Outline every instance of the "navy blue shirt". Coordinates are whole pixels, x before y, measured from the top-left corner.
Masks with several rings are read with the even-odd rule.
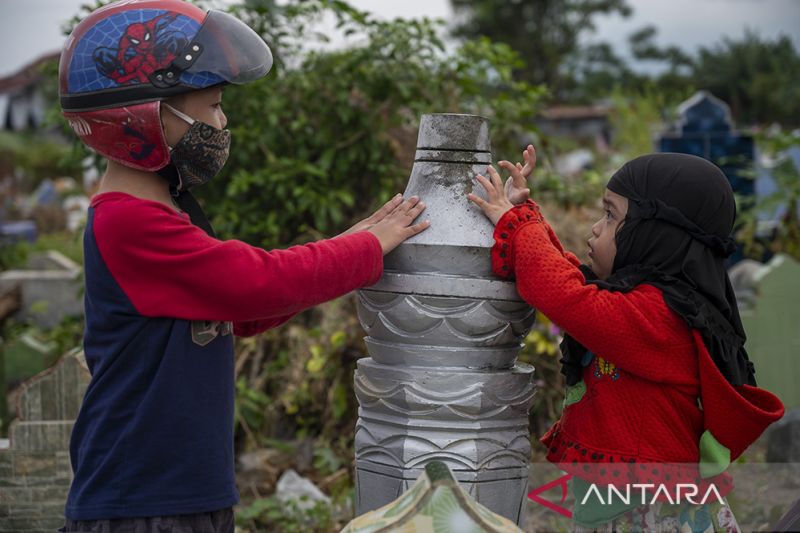
[[[81,520],[174,515],[211,511],[235,505],[238,500],[234,471],[234,374],[233,335],[251,335],[282,323],[300,310],[378,280],[383,269],[379,241],[365,232],[270,253],[236,241],[217,241],[190,223],[187,218],[162,205],[120,193],[104,193],[93,200],[84,237],[86,330],[83,348],[92,377],[72,434],[70,452],[74,475],[65,510],[67,518]]]

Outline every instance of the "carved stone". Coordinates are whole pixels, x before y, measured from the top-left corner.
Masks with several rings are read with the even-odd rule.
[[[518,523],[526,489],[530,449],[528,413],[534,394],[532,366],[516,363],[521,344],[535,319],[535,311],[519,298],[513,283],[492,276],[490,254],[493,226],[467,199],[477,173],[483,173],[492,159],[487,119],[478,116],[440,114],[422,116],[415,162],[404,196],[418,195],[429,205],[422,217],[431,221],[431,228],[404,243],[385,258],[385,274],[376,285],[358,292],[359,318],[368,335],[365,339],[370,358],[360,360],[354,379],[360,410],[355,434],[358,515],[390,503],[414,483],[428,461],[437,460],[446,463],[459,483],[484,506]]]

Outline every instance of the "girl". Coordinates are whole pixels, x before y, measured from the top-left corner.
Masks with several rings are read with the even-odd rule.
[[[535,165],[535,153],[531,145],[523,152],[526,166],[499,163],[512,173],[505,190],[495,169],[487,168],[490,178],[476,176],[488,193],[488,201],[470,193],[469,197],[496,226],[492,260],[496,275],[516,278],[519,295],[567,332],[561,350],[567,388],[562,417],[541,440],[548,449],[547,459],[573,475],[572,489],[577,503],[573,515],[577,527],[642,528],[646,530],[687,524],[703,531],[715,518],[717,527],[738,528],[723,498],[733,487],[724,470],[736,458],[771,424],[783,415],[783,406],[775,396],[755,386],[754,371],[743,345],[745,336],[723,260],[736,249],[731,234],[735,215],[734,195],[724,173],[706,160],[685,154],[651,154],[631,160],[612,176],[603,195],[604,217],[592,226],[588,245],[591,264],[582,266],[574,254],[566,253],[535,202],[527,199],[526,178]],[[673,495],[613,502],[589,498],[593,484],[635,484],[663,485]],[[678,483],[693,483],[701,497],[712,484],[720,496],[717,506],[677,504],[674,490]],[[655,501],[675,501],[675,505],[661,505]]]

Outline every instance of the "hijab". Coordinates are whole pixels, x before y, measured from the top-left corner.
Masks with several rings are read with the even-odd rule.
[[[713,361],[727,380],[734,385],[755,385],[754,369],[744,348],[745,336],[732,287],[723,261],[736,250],[736,245],[731,236],[736,212],[733,192],[727,179],[720,169],[705,159],[687,154],[658,153],[639,157],[627,163],[614,174],[607,185],[608,189],[628,199],[628,212],[616,236],[616,253],[611,274],[607,280],[599,280],[587,265],[580,266],[588,282],[606,290],[627,292],[644,283],[654,286],[662,291],[666,305],[681,317],[690,328],[698,330]],[[567,334],[562,343],[562,371],[570,386],[582,379],[582,362],[587,349]]]

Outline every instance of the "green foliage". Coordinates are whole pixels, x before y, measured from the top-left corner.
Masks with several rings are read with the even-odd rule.
[[[623,95],[619,89],[613,94],[613,112],[611,118],[611,122],[614,133],[614,146],[623,153],[627,160],[653,151],[653,139],[657,129],[661,127],[660,109],[662,109],[661,103],[654,98],[644,95],[640,98],[631,99]]]
[[[526,59],[527,66],[515,70],[516,78],[546,85],[549,91],[559,99],[575,102],[589,102],[611,96],[618,87],[626,91],[647,92],[655,89],[672,101],[679,95],[690,93],[696,88],[708,90],[729,104],[736,119],[747,124],[776,122],[793,127],[800,125],[800,87],[795,81],[800,78],[800,55],[787,35],[763,39],[758,34],[748,31],[740,38],[724,38],[720,44],[700,48],[694,55],[677,46],[658,46],[655,41],[657,30],[653,24],[639,29],[628,37],[630,53],[636,63],[621,57],[608,43],[600,41],[580,45],[581,37],[594,29],[594,20],[598,15],[616,13],[627,15],[632,11],[625,0],[537,0],[528,2],[493,0],[450,0],[461,20],[454,33],[469,40],[482,35],[506,43]],[[657,68],[646,74],[636,67],[643,61]]]
[[[570,76],[565,70],[566,65],[581,53],[581,37],[594,29],[594,21],[598,15],[620,14],[626,17],[632,12],[626,0],[535,0],[531,1],[479,0],[450,0],[454,10],[460,21],[454,31],[455,35],[468,39],[484,36],[495,42],[506,43],[526,59],[526,66],[516,66],[518,78],[536,84],[545,84],[553,94],[560,96],[564,87],[570,84]]]
[[[23,192],[31,192],[46,178],[53,178],[65,175],[79,175],[79,170],[70,157],[71,150],[69,145],[58,139],[30,133],[18,133],[0,132],[0,170],[7,174],[17,173],[25,178],[21,183],[24,188]]]
[[[308,509],[302,509],[293,501],[283,502],[275,496],[269,497],[255,499],[247,505],[237,509],[235,517],[237,526],[248,532],[268,531],[278,533],[302,532],[315,533],[324,533],[337,530],[333,528],[333,521],[330,507],[322,502],[317,502]]]
[[[265,414],[271,402],[270,398],[262,391],[249,387],[245,378],[241,377],[236,381],[236,397],[234,417],[236,425],[244,431],[249,439],[251,445],[258,445],[262,443],[258,436],[263,428],[265,418]]]
[[[19,268],[23,268],[27,262],[30,250],[30,244],[26,242],[22,241],[21,242],[10,244],[5,244],[0,247],[0,271]]]
[[[562,337],[562,332],[544,314],[538,313],[536,322],[525,340],[524,346],[519,356],[519,361],[533,365],[536,371],[535,375],[536,379],[537,393],[534,398],[533,404],[529,412],[530,428],[532,435],[543,435],[561,414],[561,405],[564,395],[564,383],[560,371],[560,352],[559,347]],[[542,447],[537,443],[536,439],[532,439],[532,445],[535,455],[544,454]]]
[[[5,436],[11,416],[15,416],[14,412],[9,413],[5,404],[6,394],[20,383],[49,368],[65,353],[82,345],[83,329],[84,322],[82,317],[68,317],[55,327],[44,331],[29,324],[9,319],[0,324],[0,392],[2,396],[0,403],[0,436]]]
[[[316,470],[324,475],[329,475],[337,471],[348,463],[331,448],[323,445],[314,449],[314,466]]]
[[[752,257],[761,258],[765,252],[776,253],[785,253],[800,261],[800,170],[788,152],[791,147],[800,147],[800,132],[792,132],[774,131],[757,136],[758,145],[763,157],[770,162],[768,166],[777,190],[755,202],[737,199],[741,214],[739,218],[742,223],[738,236],[744,243],[746,252]],[[768,228],[760,227],[759,221],[765,214],[767,218],[777,218],[777,224]]]
[[[641,155],[653,152],[656,137],[663,131],[665,123],[673,122],[677,118],[667,113],[674,113],[676,108],[679,103],[691,96],[693,90],[689,88],[676,94],[670,94],[653,87],[645,87],[640,90],[624,90],[618,86],[611,95],[612,111],[610,118],[613,134],[612,147],[622,159],[629,160]]]
[[[71,233],[62,230],[61,232],[45,233],[39,234],[36,241],[32,243],[25,241],[0,246],[0,270],[24,269],[31,254],[52,250],[59,252],[81,266],[83,262],[82,236],[81,232]]]
[[[724,38],[722,42],[709,47],[701,47],[693,57],[674,46],[660,48],[654,44],[655,28],[649,27],[633,35],[630,39],[633,56],[638,59],[658,62],[667,66],[667,70],[649,79],[641,77],[634,82],[640,87],[656,83],[662,93],[686,92],[691,87],[707,90],[730,105],[732,113],[736,120],[747,124],[777,122],[786,126],[800,126],[800,89],[795,81],[800,77],[800,56],[791,39],[786,34],[773,39],[762,39],[758,34],[748,31],[740,38]]]
[[[428,112],[460,112],[482,114],[493,119],[492,136],[498,153],[518,153],[515,137],[526,117],[532,117],[542,90],[511,80],[511,70],[520,60],[509,47],[482,40],[468,43],[448,54],[438,36],[440,25],[429,20],[377,21],[342,2],[290,2],[278,12],[269,10],[270,2],[248,2],[236,12],[256,28],[271,28],[268,36],[281,60],[266,79],[244,86],[228,87],[224,100],[234,140],[230,160],[222,176],[198,192],[220,233],[270,248],[340,231],[378,205],[405,183],[413,158],[419,115]],[[330,13],[337,17],[341,31],[359,37],[359,44],[343,50],[300,52],[288,36],[299,34],[314,18]]]
[[[594,203],[601,197],[608,179],[606,175],[594,169],[584,171],[574,176],[562,176],[554,171],[548,163],[544,163],[537,172],[535,180],[535,194],[537,199],[543,203],[554,203],[565,209]]]
[[[724,39],[722,43],[711,48],[701,49],[693,71],[698,86],[707,89],[730,105],[733,115],[746,123],[775,121],[788,126],[800,126],[800,87],[797,82],[800,77],[800,57],[790,38],[784,35],[773,41],[763,40],[756,34],[749,32],[740,40]]]

